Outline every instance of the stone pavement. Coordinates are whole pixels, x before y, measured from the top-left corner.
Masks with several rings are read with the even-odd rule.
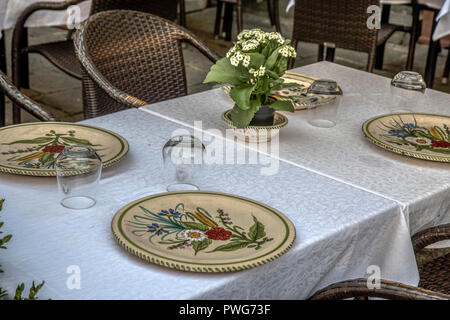
[[[37,54],[30,55],[31,89],[26,91],[33,99],[46,106],[60,119],[66,121],[78,121],[83,119],[82,109],[81,86],[80,82],[64,74]],[[215,13],[215,8],[190,13],[187,17],[188,28],[206,43],[213,50],[222,57],[233,43],[222,40],[215,40],[213,36]],[[406,60],[409,35],[402,32],[396,32],[386,45],[385,59],[383,70],[375,70],[375,73],[390,77],[399,71],[403,70]],[[189,93],[193,93],[209,89],[211,85],[201,84],[211,65],[209,61],[194,49],[188,46],[184,51]],[[272,30],[266,10],[265,2],[260,3],[250,2],[245,9],[244,18],[244,28],[254,28],[258,27],[268,31]],[[344,65],[359,69],[365,70],[368,54],[338,49],[336,53],[335,62]],[[30,38],[30,44],[53,41],[65,38],[66,32],[55,28],[34,28],[29,32]],[[298,56],[295,67],[317,62],[317,45],[305,43],[300,43],[298,47]],[[444,49],[439,56],[434,89],[443,91],[450,92],[450,84],[442,85],[441,78],[448,50]],[[394,6],[391,15],[391,21],[407,25],[411,23],[409,8],[404,6]],[[422,73],[424,72],[427,50],[427,46],[418,44],[416,49],[415,70]],[[282,32],[285,37],[290,38],[292,33],[293,15],[293,9],[288,14],[281,9]],[[8,103],[7,110],[7,124],[11,122],[11,107]],[[30,115],[24,114],[23,121],[35,121]],[[12,32],[8,31],[6,35],[7,44],[9,44]],[[281,0],[280,7],[284,8],[288,0]],[[234,26],[233,39],[236,39],[236,31]]]

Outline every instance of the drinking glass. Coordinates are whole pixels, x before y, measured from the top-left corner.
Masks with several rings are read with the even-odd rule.
[[[94,197],[95,191],[100,179],[102,168],[102,160],[91,146],[80,145],[66,146],[56,159],[55,164],[58,188],[63,195],[61,203],[63,206],[72,209],[84,209],[89,208],[95,205],[96,201]]]
[[[422,104],[424,95],[426,89],[426,85],[422,77],[419,73],[411,71],[402,71],[395,75],[391,82],[390,89],[391,94],[392,98],[392,104],[389,110],[393,113],[399,113],[410,112],[414,111],[415,107]]]
[[[200,190],[193,182],[196,175],[202,168],[203,157],[206,149],[202,142],[193,136],[187,135],[173,136],[164,146],[163,151],[164,169],[171,177],[175,182],[167,187],[167,191],[194,190]]]
[[[335,81],[331,80],[322,79],[314,81],[307,91],[307,95],[319,95],[326,96],[328,103],[322,105],[316,106],[310,105],[308,108],[308,123],[316,127],[325,128],[329,128],[334,127],[337,123],[337,115],[338,109],[341,103],[343,93],[341,89]]]

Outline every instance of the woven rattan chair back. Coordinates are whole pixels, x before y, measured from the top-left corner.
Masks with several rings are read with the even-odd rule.
[[[15,87],[10,79],[0,70],[0,92],[3,92],[16,106],[25,111],[31,114],[37,118],[42,121],[56,121],[52,114],[43,109],[42,107],[28,97],[22,93]]]
[[[373,68],[377,42],[377,29],[368,29],[367,22],[369,15],[367,12],[368,7],[372,5],[379,5],[379,0],[342,0],[338,1],[320,0],[296,0],[294,16],[293,43],[295,48],[299,41],[316,43],[322,45],[325,43],[332,43],[338,48],[346,49],[365,52],[369,54],[367,69],[371,72]],[[294,63],[293,58],[290,62],[290,68]]]
[[[187,86],[181,42],[185,41],[191,44],[213,62],[217,61],[218,57],[184,28],[169,21],[153,15],[135,11],[118,10],[103,12],[93,15],[81,26],[75,37],[75,47],[77,56],[81,63],[83,75],[83,93],[85,117],[90,118],[132,107],[136,107],[185,95],[187,94]]]

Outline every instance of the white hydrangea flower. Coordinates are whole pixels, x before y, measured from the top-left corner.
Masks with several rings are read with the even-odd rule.
[[[244,55],[243,64],[244,67],[247,68],[249,67],[251,60],[250,56],[248,55]]]
[[[233,56],[230,58],[230,62],[233,66],[237,67],[239,64],[239,60],[235,57],[237,56]]]
[[[250,68],[249,71],[250,74],[254,75],[258,72],[253,68]]]
[[[266,68],[263,66],[262,65],[258,71],[258,74],[256,74],[260,77],[264,76],[266,72]]]

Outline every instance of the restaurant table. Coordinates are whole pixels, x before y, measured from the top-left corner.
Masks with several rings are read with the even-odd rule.
[[[306,121],[306,111],[299,111],[292,114],[286,113],[290,123],[280,131],[279,158],[283,161],[394,201],[399,205],[407,221],[412,234],[432,226],[450,222],[450,171],[449,164],[419,160],[395,154],[375,146],[365,139],[361,129],[363,122],[378,115],[389,113],[393,111],[390,83],[391,79],[324,61],[295,69],[293,71],[316,77],[337,80],[344,93],[342,107],[339,112],[339,124],[333,128],[327,129],[311,127]],[[233,108],[233,102],[219,89],[144,107],[141,109],[191,127],[195,120],[202,120],[203,128],[215,128],[225,132],[226,126],[219,116],[224,110]],[[412,111],[450,115],[450,95],[427,88],[423,101],[409,107]]]
[[[127,139],[130,145],[130,152],[122,161],[104,170],[96,196],[97,204],[88,210],[69,210],[60,205],[55,178],[18,176],[0,173],[0,198],[6,198],[0,218],[4,223],[3,234],[13,234],[13,238],[7,245],[8,249],[1,252],[1,265],[5,272],[0,277],[2,286],[12,293],[19,282],[46,281],[38,295],[40,299],[300,299],[307,298],[319,289],[338,281],[369,276],[366,269],[372,265],[380,266],[382,278],[417,286],[419,277],[407,222],[396,202],[283,161],[279,162],[279,173],[266,176],[260,174],[263,163],[252,165],[212,165],[207,167],[195,182],[203,190],[217,191],[240,195],[265,203],[284,213],[295,225],[297,235],[293,247],[278,259],[258,267],[243,271],[227,273],[196,273],[173,270],[144,261],[130,254],[116,242],[110,228],[112,218],[121,207],[138,198],[164,191],[169,182],[162,165],[161,149],[172,134],[189,133],[190,127],[141,110],[132,109],[81,122],[112,130]],[[165,104],[170,108],[175,104],[191,110],[190,102],[198,100],[198,95],[194,99],[190,96],[169,101]],[[80,272],[80,289],[75,289],[67,284],[78,267]],[[212,142],[204,135],[207,150]],[[215,98],[218,91],[209,91],[210,98]],[[211,106],[217,102],[209,101]]]

